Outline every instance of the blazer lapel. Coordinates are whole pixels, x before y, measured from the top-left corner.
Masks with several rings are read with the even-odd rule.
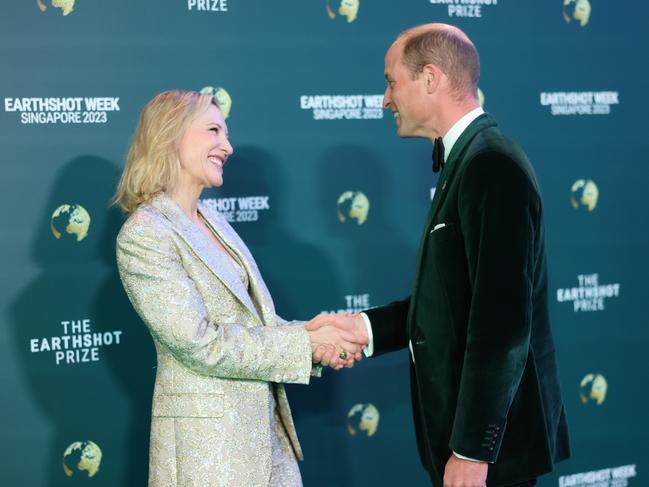
[[[424,230],[427,234],[430,226],[434,220],[439,208],[444,200],[448,191],[448,187],[452,183],[453,177],[457,172],[457,169],[461,162],[461,158],[469,144],[476,134],[487,128],[497,125],[495,119],[486,112],[475,119],[465,130],[454,144],[439,178],[436,192],[433,199]]]
[[[173,200],[164,193],[155,197],[150,204],[159,210],[172,224],[175,231],[186,243],[197,257],[232,293],[257,319],[261,320],[255,306],[237,273],[233,271],[232,266],[228,261],[229,257],[216,249],[213,244],[191,221]]]
[[[258,312],[261,316],[265,325],[272,326],[276,325],[276,316],[273,301],[256,265],[253,257],[245,244],[230,225],[221,223],[222,219],[221,215],[215,215],[213,210],[199,202],[199,209],[210,225],[228,247],[236,256],[248,274],[250,293],[245,293],[249,298],[251,297]]]
[[[417,263],[412,293],[413,299],[417,295],[420,278],[420,274],[423,270],[421,265],[423,254],[429,235],[430,230],[440,207],[445,198],[448,193],[448,187],[453,182],[453,178],[456,173],[466,149],[471,141],[477,133],[487,128],[497,125],[495,119],[486,112],[475,119],[465,130],[454,144],[438,180],[437,188],[427,216],[418,252]],[[409,312],[408,321],[409,334],[411,330],[411,316]],[[415,308],[411,304],[410,311]]]

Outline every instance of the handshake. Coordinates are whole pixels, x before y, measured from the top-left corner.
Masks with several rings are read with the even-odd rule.
[[[361,360],[363,350],[369,341],[368,333],[364,318],[358,314],[320,314],[306,324],[305,328],[309,333],[311,342],[313,363],[320,364],[338,370],[344,367],[351,368],[355,362]]]

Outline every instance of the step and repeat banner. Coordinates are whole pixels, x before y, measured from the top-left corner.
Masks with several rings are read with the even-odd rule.
[[[204,200],[227,216],[254,253],[282,317],[303,320],[322,312],[357,311],[409,295],[420,231],[438,178],[430,171],[430,142],[398,139],[391,114],[382,109],[384,52],[405,28],[431,21],[454,23],[466,31],[482,54],[481,101],[507,135],[522,145],[535,165],[544,197],[553,325],[574,456],[538,482],[540,486],[649,486],[649,461],[646,454],[649,355],[646,309],[649,273],[648,62],[647,3],[597,0],[246,0],[173,0],[155,1],[23,0],[5,3],[0,14],[0,95],[2,278],[0,285],[0,465],[2,486],[141,486],[146,484],[151,400],[156,358],[151,339],[125,297],[115,268],[114,241],[124,217],[109,205],[140,110],[156,93],[176,87],[214,93],[224,108],[235,152],[225,167],[224,187],[204,193]],[[290,386],[289,393],[306,458],[301,467],[306,486],[426,485],[429,481],[418,461],[411,412],[406,350],[357,364],[352,370],[329,372],[308,386]]]

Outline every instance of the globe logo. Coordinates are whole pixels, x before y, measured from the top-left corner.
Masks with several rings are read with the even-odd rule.
[[[69,15],[74,9],[75,1],[77,0],[51,0],[51,7],[58,8],[62,10],[62,15],[65,16]],[[43,0],[35,0],[41,12],[44,12],[48,9]]]
[[[589,0],[563,0],[563,18],[566,23],[570,23],[572,19],[576,20],[583,28],[587,25],[589,21],[591,13],[591,5]]]
[[[200,93],[205,94],[211,95],[215,97],[223,115],[226,120],[230,113],[232,105],[232,99],[228,92],[222,87],[218,87],[206,86],[200,90]]]
[[[347,23],[351,23],[355,21],[357,17],[359,8],[360,0],[340,0],[338,10],[338,15],[346,17]],[[336,18],[336,12],[330,5],[330,1],[326,0],[326,8],[328,16],[332,20]]]
[[[51,231],[56,239],[60,239],[63,235],[75,237],[77,242],[85,239],[88,233],[91,220],[89,213],[80,205],[71,205],[65,204],[58,207],[52,214],[50,222]]]
[[[102,458],[102,453],[98,445],[91,441],[78,441],[71,444],[65,451],[63,457],[63,468],[66,476],[71,477],[76,473],[86,472],[88,477],[93,477],[99,470]]]
[[[580,384],[580,391],[579,393],[582,404],[586,404],[590,402],[594,402],[599,406],[605,401],[608,387],[606,379],[600,374],[588,373],[582,380]]]
[[[598,186],[591,180],[579,179],[571,186],[571,203],[574,209],[579,209],[580,205],[587,208],[589,212],[593,211],[597,205],[599,194]]]
[[[355,404],[350,410],[347,415],[347,431],[351,436],[355,436],[360,432],[364,432],[368,437],[372,437],[376,433],[380,417],[380,413],[376,407],[370,403],[365,404]]]
[[[346,191],[337,199],[337,215],[341,223],[343,223],[351,219],[355,219],[358,225],[362,225],[367,220],[370,204],[368,199],[361,191]]]

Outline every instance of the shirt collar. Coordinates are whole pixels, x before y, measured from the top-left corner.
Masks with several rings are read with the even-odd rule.
[[[449,130],[443,137],[442,140],[444,147],[444,160],[446,161],[448,158],[454,145],[465,130],[474,120],[484,113],[483,107],[477,107],[460,118]]]

